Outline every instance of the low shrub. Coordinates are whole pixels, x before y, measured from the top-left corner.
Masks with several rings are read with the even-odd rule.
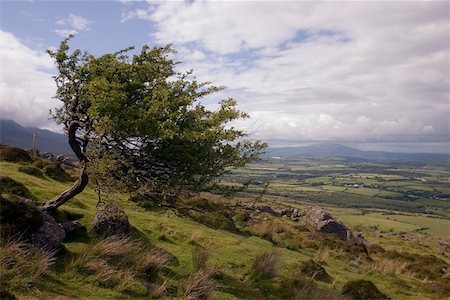
[[[300,272],[306,276],[316,280],[321,281],[328,283],[331,283],[333,280],[331,276],[327,273],[326,269],[314,261],[313,260],[309,260],[301,264],[300,271]]]
[[[28,152],[22,149],[14,147],[12,147],[4,145],[0,145],[0,160],[6,161],[9,162],[28,163],[32,162],[32,158]]]
[[[212,228],[225,230],[233,232],[237,232],[238,230],[230,215],[225,212],[218,211],[206,212],[205,213],[196,211],[189,212],[191,218],[200,223]]]
[[[303,299],[310,299],[331,300],[344,299],[344,297],[340,295],[335,291],[322,288],[317,285],[312,279],[300,274],[295,274],[297,275],[286,277],[282,277],[280,281],[279,291],[280,299],[294,299],[298,300]]]
[[[345,284],[342,290],[342,294],[347,297],[351,299],[369,299],[373,300],[378,299],[389,299],[387,296],[380,292],[376,286],[370,281],[364,280],[353,280],[355,281],[350,281]]]
[[[11,178],[6,176],[0,176],[0,193],[9,194],[10,194],[30,199],[36,200],[36,198],[22,183],[18,182]]]
[[[274,277],[278,274],[278,265],[281,257],[278,252],[272,250],[268,250],[260,253],[256,256],[251,266],[250,275],[253,280],[270,279]]]
[[[52,179],[62,182],[68,182],[73,181],[73,178],[62,168],[60,163],[56,162],[57,163],[52,163],[44,167],[43,171],[46,176]]]
[[[38,168],[33,166],[28,166],[28,165],[26,166],[21,166],[18,168],[18,172],[19,171],[26,174],[41,178],[45,177],[44,176],[43,172]]]
[[[18,240],[8,240],[1,244],[0,249],[0,281],[3,289],[10,291],[29,289],[34,285],[47,270],[53,262],[54,253],[33,247]]]

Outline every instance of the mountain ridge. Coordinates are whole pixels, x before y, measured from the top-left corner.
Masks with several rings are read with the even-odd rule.
[[[67,137],[65,135],[48,130],[35,127],[25,127],[12,120],[0,119],[0,143],[25,149],[32,149],[32,143],[33,133],[36,132],[36,147],[41,153],[50,152],[54,154],[60,154],[69,155],[73,153],[68,143]]]
[[[362,150],[346,146],[338,143],[327,142],[325,143],[319,143],[308,146],[298,147],[269,147],[266,151],[265,156],[280,157],[310,156],[317,157],[340,157],[349,158],[355,160],[383,161],[416,160],[420,161],[439,160],[450,160],[450,153],[444,153],[440,154],[434,153],[405,153],[381,151],[370,151]],[[48,152],[55,154],[60,154],[69,155],[73,154],[65,135],[48,130],[42,129],[35,127],[25,127],[12,120],[0,119],[0,143],[31,150],[33,133],[36,132],[37,140],[37,148],[41,153]]]
[[[420,161],[437,160],[450,160],[450,153],[406,153],[382,151],[370,151],[362,150],[335,143],[319,143],[314,145],[299,147],[269,147],[265,155],[273,156],[288,157],[303,156],[326,157],[342,157],[366,160],[379,161],[383,161],[416,160]]]

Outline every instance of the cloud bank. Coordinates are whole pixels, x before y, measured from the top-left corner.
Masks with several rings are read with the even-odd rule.
[[[225,94],[234,96],[252,117],[248,122],[240,125],[256,131],[254,136],[261,139],[304,140],[331,140],[377,142],[449,142],[450,131],[449,116],[449,5],[442,2],[370,2],[215,2],[195,1],[181,3],[170,2],[130,8],[122,15],[122,21],[133,19],[149,20],[157,29],[150,36],[159,43],[174,43],[186,68],[193,67],[198,78],[229,87]]]
[[[44,128],[53,129],[57,128],[54,122],[49,121],[49,110],[59,105],[58,101],[52,98],[55,92],[55,84],[50,73],[53,67],[53,63],[49,56],[45,53],[35,51],[29,48],[19,41],[15,36],[8,32],[0,31],[1,66],[0,77],[0,114],[1,118],[16,120],[25,126],[36,126]]]

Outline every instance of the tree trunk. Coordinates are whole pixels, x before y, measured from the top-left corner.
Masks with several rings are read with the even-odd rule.
[[[80,144],[76,137],[76,132],[79,126],[80,126],[78,122],[72,122],[69,127],[68,132],[69,144],[79,160],[82,165],[80,172],[79,178],[71,188],[65,191],[58,196],[52,199],[43,205],[43,209],[47,211],[51,211],[56,209],[71,199],[78,194],[82,192],[88,183],[88,176],[86,172],[86,163],[89,161],[85,153],[85,149]]]
[[[85,165],[81,168],[79,178],[71,188],[65,191],[58,196],[49,201],[43,206],[44,210],[49,211],[55,210],[56,209],[84,190],[88,183],[88,176],[86,172],[86,167]]]

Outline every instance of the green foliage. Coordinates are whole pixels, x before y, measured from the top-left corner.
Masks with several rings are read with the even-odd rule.
[[[353,280],[355,281],[350,281],[345,284],[342,290],[343,295],[347,296],[351,299],[369,299],[373,300],[378,299],[388,299],[388,297],[379,291],[377,287],[370,281],[366,280]]]
[[[209,212],[205,213],[203,212],[193,211],[188,214],[196,221],[205,225],[209,227],[217,229],[221,229],[233,232],[237,232],[238,230],[233,220],[229,214],[224,214],[223,212],[217,211]]]
[[[35,206],[24,201],[18,200],[8,199],[0,195],[0,236],[2,240],[8,239],[12,237],[21,236],[26,239],[42,225],[42,219],[40,213],[37,211]]]
[[[43,178],[44,176],[43,172],[38,168],[33,166],[20,166],[17,170],[26,174],[38,177]]]
[[[101,178],[103,183],[117,187],[113,180],[122,182],[121,187],[134,191],[144,189],[146,193],[156,193],[164,198],[176,188],[180,189],[201,190],[211,186],[213,179],[227,172],[230,167],[240,167],[257,158],[261,149],[266,145],[262,143],[243,140],[248,134],[229,125],[233,121],[246,118],[246,114],[236,109],[237,102],[232,99],[221,100],[216,111],[207,110],[199,101],[219,91],[223,88],[214,86],[208,82],[202,83],[196,81],[191,72],[179,73],[174,70],[177,64],[170,57],[175,51],[169,46],[151,48],[145,45],[138,54],[131,55],[132,47],[110,54],[97,57],[78,50],[69,53],[69,38],[62,42],[58,50],[48,52],[55,61],[59,72],[55,79],[57,86],[56,98],[63,102],[62,108],[54,110],[53,114],[57,122],[64,124],[67,130],[71,125],[76,124],[83,149],[89,144],[96,145],[90,148],[90,172]]]
[[[10,194],[26,198],[32,199],[36,199],[36,198],[22,183],[18,182],[13,179],[9,177],[0,176],[0,194],[4,193],[6,194]]]
[[[0,160],[11,162],[27,163],[32,162],[32,158],[28,152],[22,149],[14,147],[12,147],[4,145],[0,145]]]

